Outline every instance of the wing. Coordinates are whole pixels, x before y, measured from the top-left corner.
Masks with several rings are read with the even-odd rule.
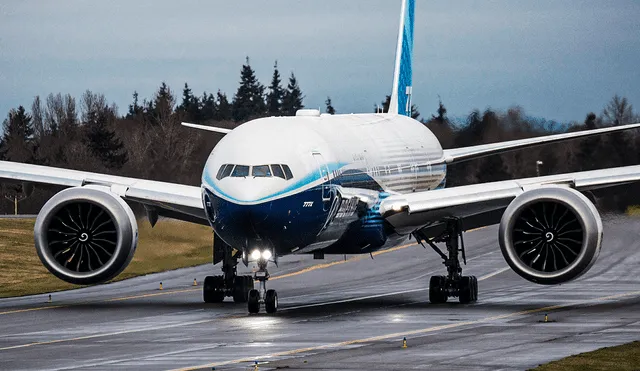
[[[215,132],[223,134],[227,134],[231,132],[233,130],[231,129],[223,128],[205,125],[201,125],[183,122],[182,121],[181,125],[187,127],[203,130],[208,131]]]
[[[108,186],[115,193],[119,195],[125,200],[144,204],[148,213],[204,224],[208,224],[203,208],[201,197],[201,191],[199,187],[155,181],[124,177],[88,172],[43,166],[4,161],[0,161],[0,182],[14,182],[35,183],[68,187],[78,187],[90,184]]]
[[[380,214],[401,234],[409,233],[427,226],[432,226],[437,230],[437,224],[448,218],[458,218],[463,220],[463,229],[467,230],[498,223],[504,210],[514,198],[528,190],[548,185],[553,185],[573,188],[579,191],[585,191],[640,181],[640,165],[605,169],[514,180],[510,180],[464,186],[390,196],[383,200],[380,205]]]
[[[566,133],[502,142],[444,150],[444,162],[449,163],[458,162],[483,157],[494,154],[507,152],[523,148],[536,146],[561,141],[620,131],[634,129],[640,127],[640,123],[609,127],[605,128]]]

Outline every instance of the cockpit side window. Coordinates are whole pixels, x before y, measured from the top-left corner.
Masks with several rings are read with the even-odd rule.
[[[283,164],[282,167],[285,174],[287,180],[292,179],[293,177],[293,175],[288,165]]]
[[[236,165],[231,175],[233,177],[247,177],[249,174],[249,166],[243,165]]]
[[[281,179],[286,179],[286,177],[281,167],[281,165],[277,164],[272,164],[271,167],[273,175],[273,176],[283,178]]]
[[[219,180],[224,178],[230,176],[234,167],[234,165],[230,164],[226,164],[222,166],[218,174],[218,177],[217,177]]]
[[[252,175],[255,177],[270,177],[272,176],[271,171],[269,167],[269,165],[261,165],[257,166],[253,166],[252,171]]]

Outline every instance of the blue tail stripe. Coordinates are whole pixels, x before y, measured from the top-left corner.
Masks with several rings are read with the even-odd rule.
[[[398,101],[398,113],[401,115],[410,115],[410,107],[407,107],[408,100],[407,91],[407,87],[412,87],[412,62],[413,44],[414,18],[415,0],[407,0],[407,5],[405,10],[402,43],[397,93]]]

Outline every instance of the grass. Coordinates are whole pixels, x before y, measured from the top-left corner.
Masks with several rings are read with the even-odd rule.
[[[147,221],[139,221],[139,240],[137,250],[131,263],[114,281],[152,273],[203,264],[211,261],[212,241],[212,232],[210,227],[177,221],[162,220],[152,229]],[[56,291],[80,287],[76,285],[69,284],[55,277],[42,265],[35,251],[33,236],[34,219],[0,219],[0,297],[18,296]]]
[[[539,371],[571,371],[592,370],[596,371],[603,370],[618,370],[623,371],[640,370],[640,341],[635,342],[613,347],[604,348],[591,352],[575,355],[537,367],[532,370]]]
[[[628,206],[626,210],[626,214],[629,216],[640,216],[640,206],[638,205],[630,205],[632,206]]]

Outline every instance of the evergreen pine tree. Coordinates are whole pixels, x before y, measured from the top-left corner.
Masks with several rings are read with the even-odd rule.
[[[326,108],[326,113],[334,115],[336,112],[333,106],[332,105],[332,101],[330,97],[327,97],[326,102],[325,100]]]
[[[183,89],[183,95],[181,104],[178,106],[177,110],[186,113],[186,119],[190,121],[197,122],[202,122],[202,115],[200,103],[198,97],[194,96],[191,90],[186,82]]]
[[[216,115],[217,105],[213,94],[207,94],[205,90],[200,101],[201,103],[201,108],[200,108],[203,121],[214,119]]]
[[[286,91],[284,93],[282,108],[283,115],[287,116],[291,116],[295,115],[297,110],[304,108],[303,101],[304,97],[293,72],[292,71]]]
[[[2,142],[0,146],[0,154],[3,159],[19,162],[32,162],[34,157],[34,132],[32,124],[32,118],[25,110],[24,106],[19,106],[18,109],[13,109],[9,112],[8,117],[3,123],[4,135],[3,133]]]
[[[277,60],[274,65],[274,70],[271,83],[269,87],[269,91],[266,97],[267,113],[272,116],[276,116],[281,114],[281,109],[284,92],[281,83],[281,79],[277,64]]]
[[[227,121],[232,120],[232,107],[227,98],[226,94],[218,90],[217,95],[217,108],[216,112],[214,116],[214,120],[219,121]]]
[[[133,100],[132,104],[129,105],[129,108],[128,113],[126,117],[129,118],[139,117],[143,112],[143,106],[138,105],[138,100],[139,96],[137,92],[138,91],[134,91],[133,96]]]
[[[254,72],[249,63],[249,59],[247,56],[246,63],[242,67],[240,85],[233,99],[232,108],[232,115],[234,120],[240,122],[264,115],[266,111],[266,105],[264,101],[264,86],[258,80]]]
[[[109,120],[113,118],[113,114],[107,106],[102,109],[96,110],[87,113],[87,121],[84,123],[86,132],[86,140],[88,148],[93,155],[100,160],[105,167],[111,169],[119,169],[127,162],[128,158],[127,152],[121,140],[117,136],[115,131],[109,129]]]

